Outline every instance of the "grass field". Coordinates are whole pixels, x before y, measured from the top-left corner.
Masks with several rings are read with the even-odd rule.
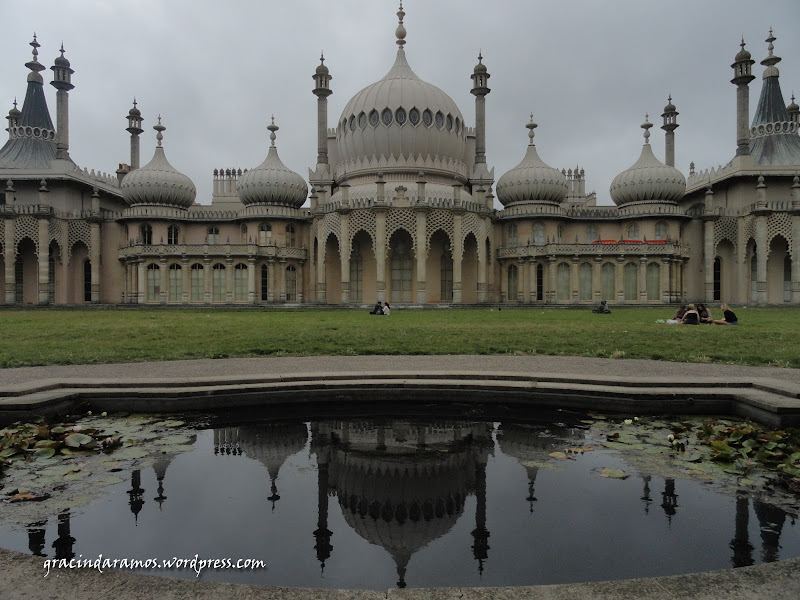
[[[400,354],[517,354],[573,355],[614,358],[639,358],[680,361],[800,367],[800,308],[734,308],[740,319],[738,327],[658,325],[654,320],[671,316],[671,308],[614,308],[611,315],[593,315],[588,308],[503,308],[467,309],[393,310],[391,317],[374,317],[365,310],[304,309],[300,310],[172,309],[9,309],[0,310],[0,368],[55,364],[85,364],[180,359],[268,356]]]

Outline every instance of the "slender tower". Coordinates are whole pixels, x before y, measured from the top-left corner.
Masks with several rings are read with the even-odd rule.
[[[51,69],[54,73],[54,78],[51,85],[57,89],[57,148],[56,159],[70,160],[68,151],[69,147],[69,124],[68,93],[75,87],[71,82],[71,75],[75,72],[70,67],[70,63],[64,56],[65,51],[62,43],[60,50],[61,55],[55,59],[54,64]]]
[[[320,64],[317,68],[313,77],[315,83],[315,87],[312,92],[318,99],[317,105],[318,137],[318,145],[317,168],[316,173],[319,177],[328,170],[328,148],[327,125],[328,120],[327,107],[327,97],[332,94],[330,83],[332,77],[329,73],[329,69],[324,63],[324,55],[320,56]]]
[[[742,38],[740,51],[736,54],[734,62],[731,66],[734,71],[734,76],[731,82],[737,86],[737,146],[736,155],[749,155],[749,84],[755,77],[751,74],[752,66],[755,62],[745,47],[744,39]]]
[[[482,56],[479,52],[478,59],[478,63],[474,68],[471,78],[473,82],[473,86],[471,92],[475,97],[475,131],[476,139],[474,179],[482,180],[489,179],[489,174],[486,166],[485,147],[485,98],[491,91],[488,85],[488,80],[490,76],[486,67],[482,62]]]
[[[674,130],[678,127],[677,118],[678,113],[675,106],[672,103],[671,94],[668,98],[668,104],[666,105],[662,114],[663,124],[661,127],[665,132],[665,164],[671,167],[675,167],[675,149]]]
[[[140,165],[139,136],[143,132],[142,123],[142,117],[141,113],[137,107],[136,99],[134,98],[132,107],[127,115],[128,125],[126,129],[131,135],[130,144],[130,162],[131,170],[139,169]]]

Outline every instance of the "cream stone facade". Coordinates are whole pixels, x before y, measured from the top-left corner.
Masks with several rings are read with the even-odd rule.
[[[406,55],[402,5],[396,32],[397,58],[385,76],[354,95],[330,128],[327,101],[333,79],[323,57],[313,75],[318,138],[316,162],[306,181],[279,160],[274,119],[269,126],[270,147],[262,164],[253,169],[215,169],[211,205],[196,202],[196,185],[168,162],[160,117],[152,161],[140,167],[140,141],[144,120],[135,102],[127,115],[131,159],[112,176],[78,167],[69,156],[69,98],[74,72],[62,49],[51,68],[57,95],[55,126],[46,102],[35,35],[23,109],[12,108],[7,115],[9,138],[0,153],[0,301],[7,305],[88,303],[168,305],[371,304],[379,300],[401,305],[506,303],[523,304],[658,304],[691,301],[800,305],[800,184],[800,107],[783,103],[773,37],[770,31],[758,104],[752,122],[748,111],[753,60],[743,44],[732,65],[737,107],[735,156],[723,167],[700,172],[691,167],[688,178],[673,166],[678,111],[670,99],[662,115],[666,141],[663,163],[649,144],[651,124],[646,116],[640,160],[615,178],[609,187],[614,206],[597,206],[594,193],[586,194],[584,169],[557,170],[544,163],[534,142],[536,122],[527,123],[529,143],[520,164],[497,179],[487,163],[486,121],[489,73],[480,56],[471,76],[475,104],[471,124],[448,94],[414,74]],[[495,209],[492,186],[503,209]]]

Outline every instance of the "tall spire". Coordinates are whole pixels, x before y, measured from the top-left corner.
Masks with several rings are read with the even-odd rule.
[[[768,44],[768,56],[760,62],[766,67],[763,76],[764,80],[768,77],[775,77],[779,76],[779,70],[775,65],[782,60],[782,59],[774,54],[774,42],[777,38],[773,34],[772,28],[770,28],[768,38],[765,40]]]
[[[403,19],[406,13],[404,12],[401,0],[399,5],[399,9],[397,13],[398,18],[399,22],[396,32],[397,41],[396,42],[400,49],[403,49],[403,47],[406,43],[405,39],[406,35],[406,30],[403,23]]]
[[[269,136],[271,144],[270,143],[271,147],[275,147],[276,134],[275,133],[279,128],[274,122],[274,115],[271,116],[271,124],[266,127],[270,132],[270,136]]]
[[[533,113],[530,113],[530,120],[526,127],[529,131],[528,130],[529,144],[530,146],[534,146],[534,140],[535,134],[534,129],[539,125],[533,121]]]
[[[32,60],[24,65],[32,71],[28,76],[28,81],[35,81],[39,83],[43,83],[43,79],[39,73],[40,71],[45,70],[44,66],[38,62],[38,49],[40,45],[37,40],[37,36],[34,31],[33,40],[28,44],[33,47],[32,54]]]
[[[157,125],[153,126],[153,129],[157,131],[156,140],[157,138],[157,146],[162,147],[163,134],[161,133],[167,128],[161,124],[161,116],[159,113],[158,117],[158,121]]]
[[[650,134],[649,130],[653,125],[649,120],[649,114],[646,113],[645,118],[645,122],[640,125],[641,128],[644,129],[644,135],[645,145],[649,145],[649,140]]]

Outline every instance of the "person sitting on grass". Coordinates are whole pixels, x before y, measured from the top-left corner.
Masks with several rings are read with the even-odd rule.
[[[727,304],[723,303],[720,307],[723,312],[723,318],[718,320],[713,321],[714,324],[723,325],[738,325],[738,320],[736,315],[730,308]]]
[[[700,324],[711,324],[713,321],[710,311],[704,304],[698,304],[697,309],[699,317]]]
[[[682,319],[687,310],[687,308],[685,304],[681,304],[679,308],[677,309],[673,318],[673,320],[680,322]]]
[[[611,314],[611,312],[607,305],[607,300],[602,300],[599,306],[594,308],[591,313],[600,314]]]
[[[687,310],[680,322],[681,324],[696,325],[700,323],[700,319],[698,311],[695,309],[695,305],[690,303],[687,307]]]
[[[388,302],[385,302],[382,310],[382,314],[387,316],[390,315],[391,311],[390,306]]]
[[[381,315],[383,314],[382,307],[380,301],[377,301],[376,304],[373,309],[369,314],[376,315]]]

